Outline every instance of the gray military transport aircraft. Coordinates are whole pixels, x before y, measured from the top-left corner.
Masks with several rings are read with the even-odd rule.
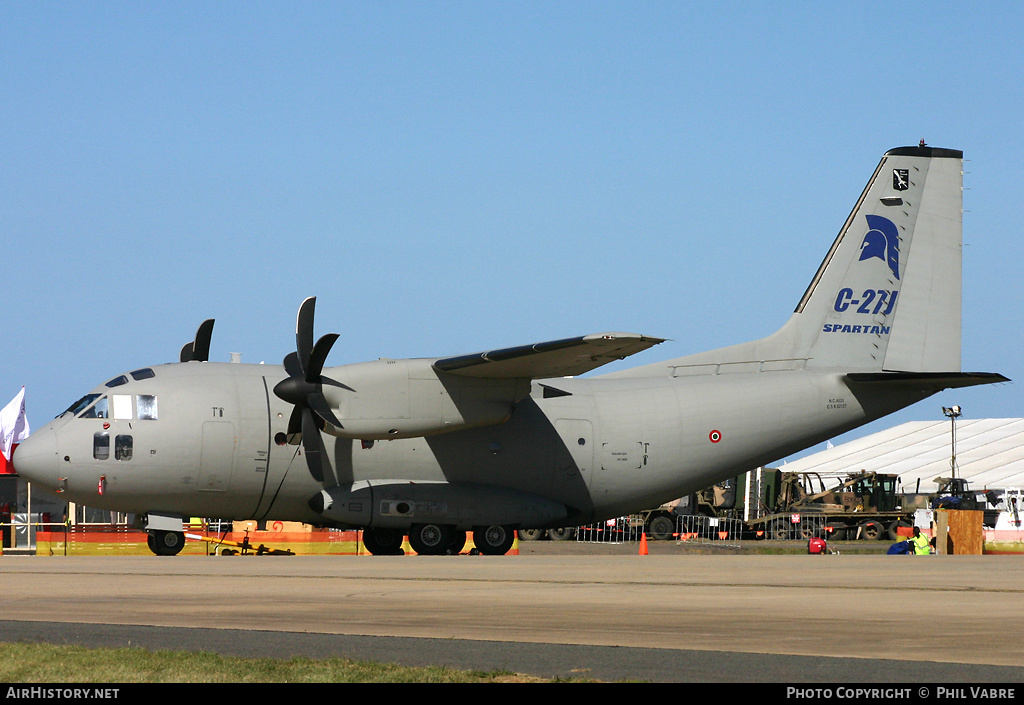
[[[80,504],[134,513],[156,554],[173,555],[184,545],[183,516],[299,521],[315,525],[364,529],[364,544],[371,554],[399,553],[405,536],[419,554],[444,554],[462,548],[468,529],[481,553],[503,554],[511,547],[515,529],[573,526],[629,514],[704,488],[736,472],[784,457],[950,388],[1009,381],[997,373],[961,373],[961,151],[922,146],[892,149],[885,154],[787,323],[767,338],[601,376],[578,378],[582,374],[660,343],[662,339],[627,333],[603,333],[453,357],[392,359],[323,368],[336,334],[314,339],[314,298],[303,301],[297,316],[296,348],[280,366],[208,362],[212,320],[181,351],[180,362],[132,370],[100,385],[20,445],[14,463],[19,474]]]

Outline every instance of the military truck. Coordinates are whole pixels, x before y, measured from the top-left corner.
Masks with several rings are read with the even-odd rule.
[[[947,477],[939,477],[934,480],[940,486],[938,492],[934,495],[929,495],[930,502],[933,509],[940,509],[979,510],[984,512],[984,525],[988,527],[994,527],[999,513],[997,506],[1001,500],[1000,493],[988,490],[975,491],[970,489],[969,481],[963,478]]]
[[[994,526],[997,510],[985,508],[987,503],[994,507],[999,498],[994,492],[971,492],[968,482],[960,478],[935,478],[940,487],[939,493],[901,493],[897,491],[899,475],[865,472],[830,478],[813,472],[793,473],[770,468],[759,468],[697,493],[694,497],[694,514],[712,517],[733,517],[743,520],[746,538],[803,539],[822,537],[833,539],[898,539],[901,530],[912,527],[915,510],[943,508],[985,510],[985,525]]]
[[[708,524],[728,519],[728,538],[810,539],[815,537],[842,538],[882,538],[887,535],[895,537],[898,526],[911,526],[904,513],[897,508],[895,488],[897,476],[868,473],[849,478],[838,486],[829,488],[817,473],[785,473],[778,470],[760,469],[734,477],[701,491],[622,520],[632,527],[641,527],[651,540],[667,540],[679,535],[719,534],[708,530]],[[520,540],[570,540],[577,536],[577,528],[565,528],[554,530],[519,530]]]
[[[915,510],[942,508],[965,509],[985,509],[985,526],[994,526],[998,510],[985,508],[987,503],[995,506],[999,498],[993,492],[981,493],[971,491],[966,480],[959,478],[935,478],[940,487],[939,493],[898,493],[898,475],[869,472],[829,477],[813,472],[794,473],[771,468],[760,468],[729,479],[701,491],[619,521],[617,529],[642,527],[648,538],[655,540],[671,539],[679,534],[723,534],[718,528],[708,532],[707,523],[728,518],[728,538],[787,540],[821,538],[833,540],[878,539],[899,540],[901,529],[912,528]],[[570,540],[577,536],[577,528],[570,527],[554,530],[519,530],[520,539]]]
[[[898,539],[900,529],[912,527],[913,510],[905,511],[896,490],[899,476],[876,473],[861,473],[849,476],[832,486],[826,484],[827,480],[816,473],[790,473],[775,471],[777,475],[776,490],[764,504],[764,511],[747,520],[748,527],[757,537],[781,540],[796,538],[806,540],[813,538],[848,539]]]

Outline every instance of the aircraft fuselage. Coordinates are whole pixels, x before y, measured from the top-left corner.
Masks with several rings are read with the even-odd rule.
[[[314,342],[314,296],[302,301],[296,320],[296,347],[279,366],[209,363],[211,319],[204,322],[175,364],[136,370],[103,384],[22,444],[14,463],[20,474],[86,505],[145,515],[154,552],[175,553],[184,541],[180,517],[295,520],[319,525],[363,527],[363,542],[372,553],[398,553],[405,534],[416,553],[458,552],[470,527],[481,552],[506,553],[517,529],[574,526],[644,510],[801,450],[949,388],[1007,381],[1001,374],[961,372],[962,152],[923,145],[886,151],[791,316],[775,333],[761,339],[594,377],[579,376],[662,343],[665,339],[631,333],[600,333],[443,358],[385,359],[330,368],[323,367],[338,334],[328,333]]]
[[[555,379],[536,382],[505,422],[422,437],[367,441],[323,435],[337,485],[377,481],[483,486],[518,491],[569,507],[567,516],[539,518],[539,524],[564,525],[596,521],[644,509],[702,488],[733,470],[737,472],[774,460],[927,396],[934,390],[910,391],[895,400],[890,393],[877,399],[852,391],[842,375],[790,370],[671,376],[668,366],[664,377]],[[49,425],[55,445],[45,477],[34,470],[33,479],[58,490],[70,501],[128,512],[241,519],[287,519],[321,525],[325,517],[309,508],[309,500],[324,488],[307,472],[300,447],[284,441],[290,406],[270,391],[286,374],[281,366],[220,363],[182,363],[153,367],[154,376],[92,391],[109,399],[104,417],[62,415]],[[140,418],[141,397],[156,400],[156,419]],[[401,526],[414,518],[371,517],[367,524]],[[328,375],[345,380],[344,367],[326,370]]]

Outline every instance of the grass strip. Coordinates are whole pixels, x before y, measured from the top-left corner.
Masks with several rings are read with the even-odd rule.
[[[342,658],[313,659],[302,657],[286,659],[226,657],[214,653],[158,650],[152,651],[140,648],[89,648],[80,646],[37,643],[0,643],[0,682],[25,684],[40,683],[387,683],[479,683],[546,682],[551,681],[513,673],[466,671],[444,667],[416,667],[356,661]]]

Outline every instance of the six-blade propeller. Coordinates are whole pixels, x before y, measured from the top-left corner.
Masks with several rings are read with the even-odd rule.
[[[309,472],[319,483],[324,481],[324,446],[321,435],[325,422],[341,429],[342,423],[337,418],[323,393],[324,384],[352,390],[345,385],[322,375],[323,366],[330,349],[339,336],[335,334],[326,334],[313,344],[313,332],[315,297],[309,297],[301,305],[298,312],[296,327],[296,351],[288,354],[284,360],[285,370],[291,376],[274,386],[274,393],[283,400],[295,406],[288,422],[288,437],[301,433],[302,443]]]

